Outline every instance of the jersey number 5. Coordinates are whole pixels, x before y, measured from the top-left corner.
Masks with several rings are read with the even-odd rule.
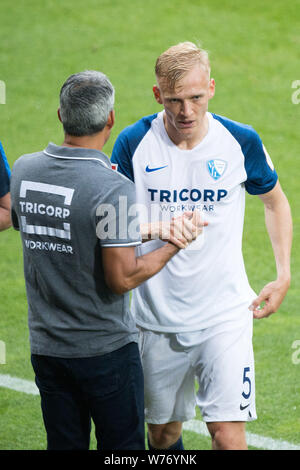
[[[246,367],[244,368],[243,379],[243,384],[247,383],[248,385],[248,393],[245,392],[245,390],[242,394],[242,396],[246,399],[248,399],[250,397],[251,391],[251,381],[249,377],[247,375],[250,371],[250,367]]]

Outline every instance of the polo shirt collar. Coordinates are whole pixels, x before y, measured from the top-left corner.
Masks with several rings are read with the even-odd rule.
[[[65,159],[77,159],[98,160],[107,167],[111,169],[111,164],[110,160],[104,153],[99,150],[80,147],[74,147],[58,146],[54,143],[50,142],[44,151],[46,155],[51,157]]]

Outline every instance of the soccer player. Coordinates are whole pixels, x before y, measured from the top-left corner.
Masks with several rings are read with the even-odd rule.
[[[137,329],[129,308],[129,290],[158,272],[171,258],[196,237],[201,228],[193,215],[181,218],[185,234],[176,231],[177,222],[171,223],[172,242],[144,256],[135,257],[135,247],[140,244],[139,222],[134,211],[135,199],[134,184],[112,169],[109,158],[101,151],[109,137],[114,123],[114,89],[108,78],[100,72],[86,71],[69,77],[61,88],[59,116],[64,128],[64,140],[61,146],[50,143],[45,150],[20,157],[14,164],[11,183],[13,228],[20,230],[23,247],[25,280],[27,292],[32,363],[41,397],[41,403],[49,450],[89,449],[91,418],[94,420],[98,449],[143,449],[145,445],[144,434],[144,383],[137,341]]]
[[[289,204],[282,190],[271,160],[258,134],[251,126],[208,112],[208,104],[215,94],[215,81],[210,75],[210,65],[207,52],[189,41],[171,47],[157,58],[155,70],[157,82],[153,89],[155,100],[164,107],[161,112],[145,117],[121,132],[114,146],[111,161],[118,165],[118,170],[135,182],[138,203],[149,206],[148,214],[141,215],[143,235],[147,239],[157,215],[178,215],[187,210],[198,209],[208,223],[203,232],[192,245],[170,261],[159,273],[133,291],[132,306],[140,332],[140,347],[145,379],[145,412],[148,425],[149,449],[183,449],[181,433],[183,422],[195,417],[195,405],[198,404],[212,438],[212,449],[246,449],[245,422],[256,419],[254,366],[252,340],[253,318],[267,317],[278,309],[290,285],[290,254],[292,234],[292,224]],[[245,191],[258,196],[264,204],[266,225],[273,249],[277,270],[277,279],[264,286],[258,297],[249,285],[242,255],[242,238],[245,198]],[[163,245],[162,240],[151,240],[137,249],[142,253]],[[200,385],[195,395],[195,377]],[[154,214],[149,223],[149,213]]]
[[[4,149],[0,141],[0,231],[7,229],[11,226],[10,207],[10,170],[4,150]]]

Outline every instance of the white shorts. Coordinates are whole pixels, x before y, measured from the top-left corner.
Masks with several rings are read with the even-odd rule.
[[[144,370],[145,390],[145,418],[147,423],[162,424],[174,421],[186,421],[195,417],[195,406],[199,406],[204,421],[209,422],[232,421],[251,421],[256,419],[254,363],[252,341],[252,313],[247,314],[246,322],[238,323],[230,322],[189,334],[163,333],[140,329],[140,351]]]

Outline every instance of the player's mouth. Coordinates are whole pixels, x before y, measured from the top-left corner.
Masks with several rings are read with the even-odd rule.
[[[186,120],[182,121],[178,121],[178,123],[179,127],[185,129],[185,128],[189,128],[193,127],[194,121],[190,120]]]

